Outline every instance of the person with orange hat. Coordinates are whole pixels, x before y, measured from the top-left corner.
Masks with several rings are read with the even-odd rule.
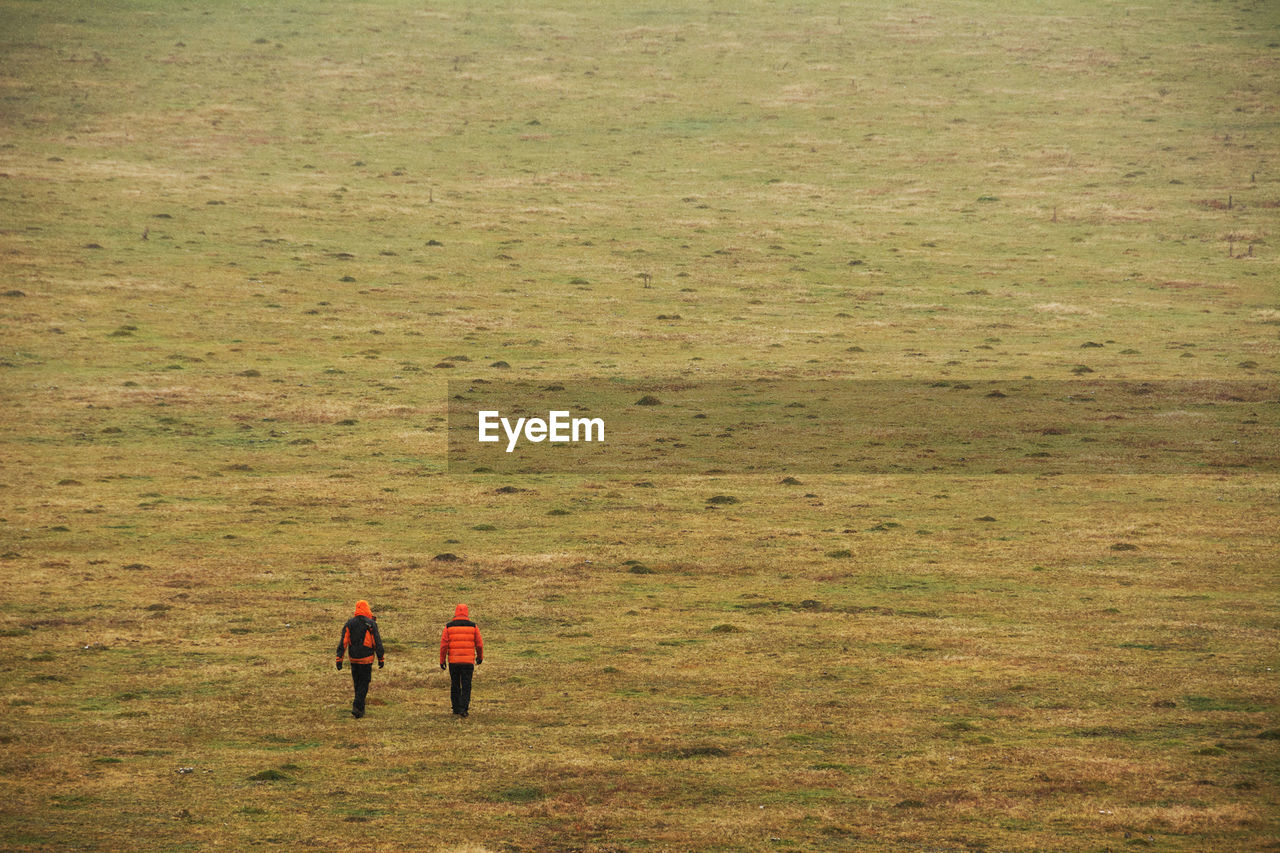
[[[457,604],[453,618],[443,629],[440,647],[440,669],[445,669],[447,664],[450,673],[452,713],[463,718],[468,716],[474,667],[483,662],[483,642],[479,628],[470,618],[467,605]]]
[[[346,622],[336,651],[338,671],[342,669],[344,655],[349,655],[354,691],[354,699],[352,705],[352,716],[358,719],[364,716],[366,699],[371,680],[372,668],[375,657],[379,668],[384,667],[384,648],[376,620],[367,601],[361,600],[356,603],[354,616]]]

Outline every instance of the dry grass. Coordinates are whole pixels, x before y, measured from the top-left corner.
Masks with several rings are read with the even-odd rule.
[[[1275,465],[1201,473],[873,474],[648,472],[629,476],[446,474],[447,380],[1021,379],[1201,379],[1261,383],[1253,427],[1274,429],[1277,341],[1274,95],[1255,78],[1275,58],[1264,10],[1178,2],[1118,18],[1091,0],[982,9],[942,2],[923,14],[883,2],[847,9],[592,6],[511,8],[378,2],[279,6],[0,2],[0,338],[0,565],[1,773],[10,786],[0,817],[6,849],[338,848],[472,850],[1263,849],[1277,833]],[[373,601],[389,648],[364,720],[349,718],[349,674],[332,669],[335,635],[357,597]],[[468,721],[452,719],[435,648],[455,602],[469,602],[489,644]],[[1209,443],[1202,410],[1179,405],[1167,429]]]

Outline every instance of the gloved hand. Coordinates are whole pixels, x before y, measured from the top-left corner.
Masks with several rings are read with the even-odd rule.
[[[342,670],[343,663],[341,659],[336,662],[336,667],[338,671]]]
[[[483,662],[483,658],[481,657],[477,657],[476,662],[477,666],[482,664]]]
[[[378,667],[379,669],[383,668],[384,664],[384,660],[379,660],[378,663]]]
[[[445,663],[441,663],[440,665],[440,669],[444,671],[447,667],[447,664]]]

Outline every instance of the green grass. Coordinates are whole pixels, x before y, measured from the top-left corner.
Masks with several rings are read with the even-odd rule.
[[[0,826],[12,850],[341,846],[355,829],[387,847],[468,850],[1119,849],[1138,839],[1167,850],[1261,850],[1276,836],[1276,497],[1274,453],[1250,467],[1154,470],[1131,445],[1126,476],[1059,464],[1087,438],[1145,433],[1155,448],[1228,449],[1232,431],[1274,432],[1278,326],[1276,73],[1280,20],[1268,4],[1181,2],[1125,9],[1101,1],[849,5],[401,2],[266,4],[0,0],[0,574],[1,773],[11,784]],[[930,471],[900,432],[870,437],[877,469],[747,472],[728,453],[694,469],[458,474],[447,457],[450,380],[596,381],[630,407],[633,381],[908,381],[975,398],[945,423],[982,419],[986,381],[1255,383],[1259,405],[1148,411],[1139,422],[1082,422],[1008,447],[1008,470]],[[358,597],[372,601],[390,650],[363,720],[349,718],[350,678],[331,664],[336,633]],[[468,601],[487,638],[470,719],[453,720],[435,646],[456,601]],[[972,449],[923,408],[938,455],[967,458]],[[644,418],[676,410],[678,392],[657,390]],[[823,411],[807,396],[787,415]]]

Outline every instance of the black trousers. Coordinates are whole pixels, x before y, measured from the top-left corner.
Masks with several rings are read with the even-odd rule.
[[[449,667],[451,682],[451,700],[453,714],[466,714],[469,710],[474,664],[457,664],[450,662]]]
[[[367,694],[370,686],[373,663],[351,663],[350,666],[354,689],[354,699],[352,705],[353,712],[359,714],[364,713]]]

